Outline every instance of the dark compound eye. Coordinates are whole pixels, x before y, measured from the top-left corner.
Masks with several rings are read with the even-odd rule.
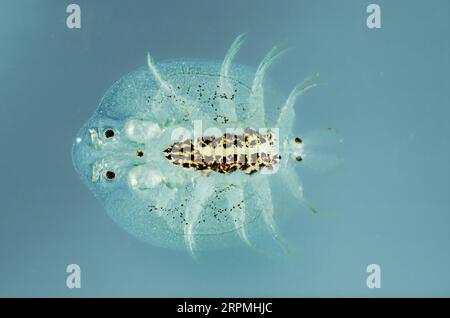
[[[136,153],[137,156],[139,157],[143,157],[144,156],[144,152],[142,150],[138,150]]]
[[[302,143],[302,139],[300,137],[296,137],[294,141],[296,141],[294,142],[298,144]]]
[[[111,171],[107,171],[106,170],[105,175],[106,178],[111,180],[115,178],[115,173]]]
[[[110,138],[114,136],[115,134],[114,130],[110,129],[108,129],[104,131],[104,135],[106,138]]]
[[[295,159],[298,161],[302,161],[304,159],[299,155],[297,155]]]

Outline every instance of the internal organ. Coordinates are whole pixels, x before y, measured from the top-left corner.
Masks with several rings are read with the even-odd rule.
[[[225,134],[219,137],[201,137],[196,140],[190,139],[181,142],[177,142],[173,144],[164,151],[166,158],[176,165],[188,169],[193,169],[206,172],[215,172],[227,174],[240,170],[247,174],[251,174],[262,170],[262,168],[273,169],[281,158],[278,154],[274,146],[274,140],[271,133],[263,135],[252,129],[247,129],[241,134]]]

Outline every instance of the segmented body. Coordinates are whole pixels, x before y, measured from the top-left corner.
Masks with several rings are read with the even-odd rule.
[[[264,136],[252,129],[246,129],[241,135],[231,134],[225,134],[218,138],[211,136],[200,137],[196,140],[187,140],[180,142],[176,142],[164,151],[166,158],[174,164],[184,168],[192,168],[196,170],[207,172],[216,172],[225,174],[232,173],[238,170],[242,171],[247,174],[252,174],[259,171],[263,168],[273,169],[280,158],[280,154],[272,153],[273,145],[272,134],[268,134]]]

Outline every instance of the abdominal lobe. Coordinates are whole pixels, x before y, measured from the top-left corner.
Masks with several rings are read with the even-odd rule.
[[[174,164],[182,168],[188,169],[192,168],[199,171],[212,172],[210,171],[227,174],[240,170],[247,174],[251,174],[259,171],[264,167],[268,169],[273,169],[281,157],[273,150],[273,144],[272,135],[270,134],[264,136],[257,132],[251,129],[247,129],[241,134],[225,134],[220,137],[211,137],[207,136],[199,138],[196,140],[189,139],[181,142],[176,142],[164,150],[166,158]]]

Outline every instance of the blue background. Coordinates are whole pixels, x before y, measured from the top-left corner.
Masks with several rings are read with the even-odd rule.
[[[450,2],[446,0],[422,1],[376,1],[382,9],[382,30],[369,30],[366,25],[368,1],[241,1],[169,1],[77,1],[82,11],[82,28],[78,30],[66,28],[66,1],[1,1],[0,10],[0,296],[393,296],[450,296],[450,206],[449,193],[450,129],[449,122]],[[276,192],[277,212],[285,216],[281,228],[296,252],[292,258],[280,257],[269,261],[244,248],[209,253],[198,264],[185,252],[161,249],[138,241],[114,224],[91,193],[85,188],[72,167],[71,146],[77,131],[95,110],[100,98],[110,85],[125,73],[144,65],[147,50],[158,60],[179,57],[222,58],[233,39],[242,32],[248,32],[248,40],[236,60],[255,67],[267,51],[281,40],[293,48],[272,70],[270,75],[286,95],[295,84],[317,70],[327,85],[307,93],[298,104],[297,129],[303,131],[319,127],[337,127],[344,137],[345,167],[331,173],[318,174],[302,171],[306,194],[321,207],[321,213],[313,215],[302,209],[281,192]],[[80,264],[82,271],[82,289],[71,290],[66,287],[66,266],[71,263]],[[372,263],[381,265],[382,286],[379,290],[366,287],[366,266]]]

